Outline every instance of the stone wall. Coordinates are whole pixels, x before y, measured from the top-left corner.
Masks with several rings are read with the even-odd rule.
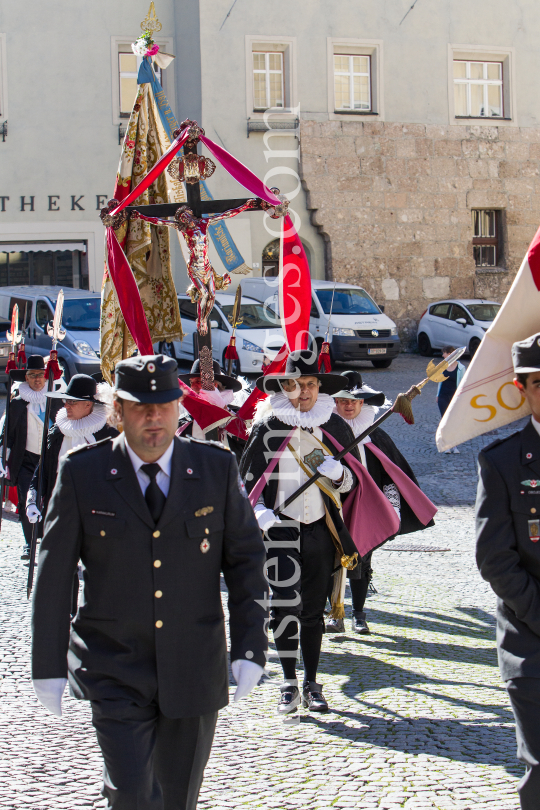
[[[313,222],[330,244],[328,276],[338,281],[362,285],[398,324],[405,346],[414,344],[418,320],[430,302],[447,297],[486,297],[502,301],[516,273],[540,221],[539,171],[540,167],[540,128],[473,126],[447,126],[374,122],[301,122],[301,171]],[[495,272],[477,271],[473,261],[471,208],[501,208],[504,253]]]

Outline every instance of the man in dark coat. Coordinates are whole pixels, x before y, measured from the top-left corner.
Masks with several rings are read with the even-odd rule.
[[[7,446],[9,453],[7,461],[7,470],[0,469],[0,476],[8,478],[11,486],[17,486],[20,519],[23,530],[25,543],[21,559],[29,560],[32,529],[25,511],[27,495],[33,475],[40,458],[46,403],[45,361],[41,355],[31,355],[28,359],[27,370],[14,370],[10,372],[12,379],[20,382],[17,394],[10,403],[9,412]],[[52,423],[62,404],[58,399],[51,408],[50,419]]]
[[[401,498],[398,488],[378,457],[368,450],[370,443],[379,449],[417,485],[416,479],[410,466],[389,435],[382,428],[377,428],[358,445],[361,461],[378,487],[390,501],[400,519],[399,534],[405,534],[418,531],[434,525],[433,520],[425,525],[421,522],[407,501]],[[342,373],[350,387],[338,392],[334,397],[337,414],[343,418],[356,438],[373,424],[379,409],[386,401],[384,393],[375,390],[364,384],[360,373],[356,371],[348,371]],[[362,635],[370,634],[364,608],[373,572],[371,564],[373,551],[362,557],[362,564],[347,572],[352,596],[352,631]],[[343,632],[345,628],[343,619],[331,618],[327,623],[327,632]]]
[[[540,333],[513,345],[512,353],[516,385],[530,406],[532,416],[522,431],[488,445],[479,455],[479,480],[476,509],[477,561],[481,576],[489,582],[497,597],[497,648],[501,675],[506,684],[516,722],[517,756],[526,765],[526,772],[518,787],[522,810],[536,810],[540,805],[540,614]]]
[[[357,478],[347,465],[331,458],[336,451],[333,438],[346,447],[354,438],[346,423],[333,412],[334,403],[330,395],[343,387],[343,379],[337,375],[319,373],[315,355],[308,351],[290,353],[283,375],[269,374],[257,380],[257,386],[270,395],[255,418],[251,435],[241,460],[240,470],[248,490],[256,502],[255,513],[266,540],[268,577],[272,588],[272,629],[284,675],[278,712],[285,714],[294,713],[301,702],[312,711],[324,712],[329,710],[321,686],[316,681],[324,624],[323,616],[328,589],[335,564],[356,564],[359,555],[340,514],[341,498],[354,487]],[[274,510],[318,469],[324,475],[316,485],[312,485],[277,518]],[[296,676],[296,657],[298,645],[298,622],[305,671],[301,697]]]
[[[103,795],[113,810],[195,810],[204,769],[210,752],[218,710],[228,703],[227,647],[220,589],[221,571],[228,588],[232,670],[238,684],[235,700],[247,694],[261,678],[267,649],[263,542],[233,455],[218,445],[175,437],[180,393],[176,361],[162,356],[137,356],[117,364],[114,407],[124,432],[115,439],[75,449],[63,459],[46,518],[39,559],[33,610],[32,678],[38,699],[55,713],[61,713],[61,696],[68,676],[75,696],[90,700],[94,725],[105,762]],[[71,584],[79,558],[85,568],[83,601],[70,629]]]
[[[47,438],[47,447],[42,467],[42,502],[37,504],[38,469],[36,468],[29,488],[26,503],[26,513],[31,524],[39,520],[46,512],[56,481],[60,458],[76,447],[94,444],[107,438],[115,438],[119,431],[107,424],[107,415],[104,403],[98,398],[96,381],[91,375],[77,374],[72,377],[66,391],[45,394],[56,403],[63,403],[64,407],[57,411],[55,423],[49,431]],[[111,388],[105,383],[100,383],[101,387]]]

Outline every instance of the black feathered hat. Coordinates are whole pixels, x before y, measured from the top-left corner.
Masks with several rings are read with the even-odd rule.
[[[318,369],[317,353],[308,349],[289,353],[284,373],[278,374],[269,374],[258,378],[256,382],[257,388],[266,393],[275,393],[281,391],[283,382],[307,376],[314,377],[321,381],[319,392],[332,395],[344,387],[344,379],[340,375],[328,373],[320,373]]]

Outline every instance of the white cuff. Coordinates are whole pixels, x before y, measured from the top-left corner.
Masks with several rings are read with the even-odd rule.
[[[42,705],[50,712],[60,717],[62,716],[62,696],[67,682],[67,678],[52,678],[50,679],[37,679],[32,681],[35,694]]]

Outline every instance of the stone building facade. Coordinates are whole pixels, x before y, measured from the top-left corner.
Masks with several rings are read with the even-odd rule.
[[[504,299],[540,221],[540,127],[444,126],[415,123],[331,121],[322,122],[304,121],[301,126],[301,172],[313,220],[330,246],[332,276],[335,280],[362,284],[398,325],[405,341],[414,342],[418,320],[430,302],[448,297]],[[473,256],[473,226],[471,213],[475,208],[500,210],[502,252],[496,268],[476,268]]]

